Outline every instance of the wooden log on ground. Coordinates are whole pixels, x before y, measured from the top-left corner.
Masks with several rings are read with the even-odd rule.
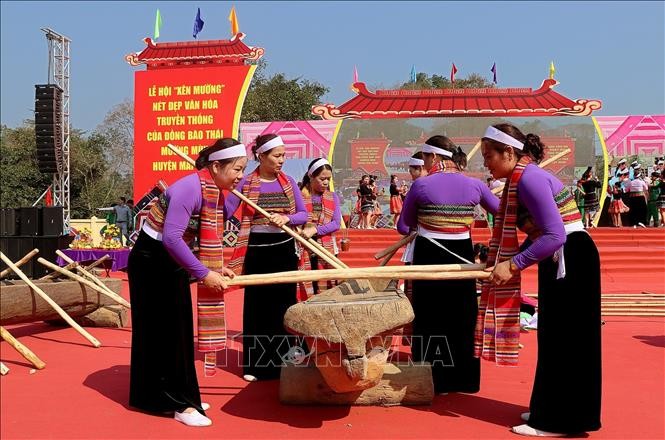
[[[281,372],[279,395],[281,403],[295,405],[375,405],[384,406],[407,405],[430,405],[434,396],[434,391],[430,364],[395,364],[389,363],[384,365],[384,372],[381,380],[378,385],[365,390],[346,393],[335,393],[326,383],[316,366],[288,365],[282,367]]]
[[[27,360],[38,369],[42,369],[47,365],[40,359],[29,349],[12,336],[5,328],[0,326],[0,335],[3,339],[15,349]]]
[[[1,288],[3,292],[0,296],[0,324],[6,325],[40,321],[50,321],[57,320],[61,317],[48,303],[24,282],[20,281],[4,281]],[[78,318],[94,312],[99,308],[115,304],[112,300],[92,289],[75,281],[45,281],[35,280],[34,283],[41,289],[69,315],[78,323]],[[119,293],[122,285],[122,280],[110,278],[103,281],[114,292]]]
[[[35,248],[19,260],[18,261],[14,263],[17,267],[19,267],[26,263],[35,255],[40,251],[36,248]],[[11,268],[7,268],[0,272],[0,279],[12,272]]]
[[[50,305],[54,308],[63,319],[80,334],[92,344],[96,348],[100,347],[101,343],[78,324],[63,310],[42,290],[38,287],[18,268],[14,265],[10,259],[5,256],[1,251],[0,254],[0,259],[9,267],[25,282]],[[37,261],[44,260],[41,257]]]
[[[5,364],[1,362],[0,363],[0,374],[4,376],[5,375],[9,373],[9,368],[5,366]]]

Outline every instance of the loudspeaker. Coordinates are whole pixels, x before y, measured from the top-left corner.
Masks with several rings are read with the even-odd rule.
[[[39,235],[44,236],[62,236],[64,228],[63,219],[63,207],[59,206],[41,207],[41,230]]]
[[[39,170],[44,173],[55,173],[60,171],[62,167],[62,89],[53,84],[35,85],[35,131],[37,150],[37,161]]]
[[[16,262],[33,249],[34,249],[34,237],[22,237],[16,236],[14,237],[4,237],[0,238],[0,249],[12,262]],[[34,267],[37,263],[33,260],[37,257],[35,257],[23,265],[19,267],[25,274],[28,278],[33,278],[33,273]],[[6,277],[10,279],[18,279],[18,277],[12,270]],[[0,270],[3,270],[8,267],[3,263],[0,263]]]
[[[16,211],[14,208],[2,208],[0,211],[0,236],[13,236],[17,235],[18,229]]]
[[[19,226],[19,235],[24,236],[38,236],[40,232],[40,217],[39,208],[35,207],[24,207],[19,210],[20,215]]]

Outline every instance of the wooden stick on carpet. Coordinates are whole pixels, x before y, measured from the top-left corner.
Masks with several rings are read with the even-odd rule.
[[[90,342],[93,346],[97,347],[102,346],[100,342],[85,330],[77,323],[54,301],[42,290],[38,287],[18,268],[14,265],[10,259],[5,256],[1,251],[0,253],[0,258],[9,267],[27,284],[52,307],[53,307],[60,316],[71,326],[75,329]],[[39,257],[38,261],[43,259]]]
[[[91,269],[96,267],[111,258],[108,253],[91,264],[85,267],[84,269],[89,271]],[[40,280],[46,280],[63,276],[60,272],[54,271],[38,279]],[[79,264],[75,262],[74,263],[70,263],[63,268],[69,270],[76,268]]]
[[[35,248],[19,260],[18,261],[14,263],[17,267],[19,267],[26,263],[35,255],[40,251],[36,248]],[[12,272],[10,268],[7,268],[0,272],[0,278],[2,278]]]
[[[92,282],[70,271],[60,267],[42,258],[38,258],[38,262],[45,266],[87,286],[106,296],[127,308],[131,308],[130,303],[113,291],[103,289]]]
[[[95,276],[79,265],[76,265],[75,268],[78,271],[84,276],[91,280],[101,288],[105,290],[112,295],[117,295],[110,288]],[[63,260],[71,264],[72,263],[77,263],[74,261],[61,251],[56,249],[56,254],[60,256]]]
[[[42,360],[37,357],[34,353],[10,334],[5,328],[0,326],[0,336],[6,341],[15,349],[27,360],[38,369],[43,369],[46,365]]]

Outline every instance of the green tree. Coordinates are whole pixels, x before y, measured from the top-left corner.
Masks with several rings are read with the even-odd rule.
[[[2,179],[0,186],[0,206],[5,207],[15,207],[30,206],[52,182],[52,174],[45,174],[40,172],[37,167],[36,156],[36,149],[34,125],[33,121],[25,121],[23,126],[16,128],[10,128],[4,125],[0,126],[0,175]]]
[[[411,90],[436,89],[444,89],[453,88],[453,84],[448,77],[446,77],[436,74],[430,76],[426,73],[420,72],[416,74],[416,82],[405,82],[396,87],[400,89]],[[471,73],[468,77],[464,78],[462,77],[456,78],[454,88],[460,89],[473,88],[493,88],[496,86],[478,73]]]
[[[289,79],[282,73],[277,73],[271,76],[267,75],[265,61],[260,61],[249,89],[243,108],[240,122],[286,121],[319,119],[311,113],[311,107],[319,103],[324,95],[329,89],[317,82],[308,80],[301,77]]]

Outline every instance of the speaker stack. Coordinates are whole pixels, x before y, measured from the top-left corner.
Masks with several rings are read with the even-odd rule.
[[[12,261],[17,261],[34,248],[39,248],[39,255],[52,263],[57,260],[56,250],[67,248],[74,238],[63,234],[63,207],[25,207],[23,208],[1,208],[0,213],[0,250]],[[20,268],[29,278],[38,278],[47,274],[50,270],[36,261],[37,256]],[[13,272],[7,278],[19,278]],[[6,269],[5,265],[0,262],[0,270]]]
[[[63,142],[62,98],[63,90],[55,84],[35,85],[35,130],[37,153],[37,162],[39,170],[43,173],[56,173],[61,171],[63,160],[62,156]]]

